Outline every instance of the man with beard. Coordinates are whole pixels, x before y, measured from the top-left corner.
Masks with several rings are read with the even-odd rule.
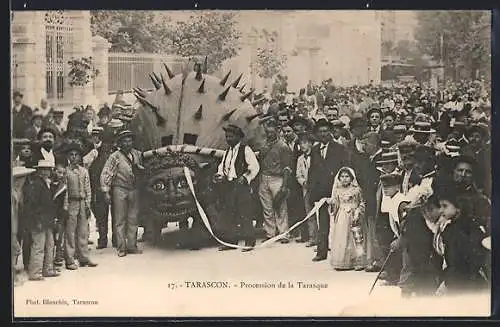
[[[20,138],[24,137],[26,129],[31,125],[32,109],[24,104],[23,103],[23,94],[18,91],[14,91],[13,98],[14,102],[12,111],[13,111],[12,115],[13,125],[13,137]]]
[[[410,179],[412,172],[414,164],[414,154],[415,150],[418,145],[418,143],[414,141],[410,140],[404,140],[398,144],[398,149],[402,167],[401,168],[403,177],[402,186],[402,193],[406,195],[411,187]]]
[[[315,132],[319,143],[312,148],[308,184],[310,191],[310,197],[311,205],[325,197],[330,197],[335,177],[340,168],[350,166],[349,161],[349,154],[347,150],[344,146],[332,141],[331,136],[331,124],[325,119],[321,119],[316,123]],[[319,211],[318,238],[317,254],[312,260],[316,262],[326,260],[328,253],[328,239],[330,227],[330,218],[327,206],[322,206]]]
[[[475,183],[475,178],[477,174],[477,161],[471,157],[462,155],[451,159],[452,167],[452,178],[458,194],[464,199],[466,200],[470,207],[470,211],[472,219],[485,229],[488,235],[491,231],[491,202],[486,196],[479,191]]]
[[[138,249],[137,244],[137,236],[138,224],[137,217],[139,206],[139,196],[138,192],[139,172],[143,170],[142,163],[142,156],[141,152],[133,148],[133,143],[134,135],[131,131],[125,130],[117,134],[117,142],[119,149],[111,154],[106,161],[101,174],[100,179],[101,189],[104,194],[105,201],[113,206],[112,212],[115,217],[118,256],[123,257],[129,254],[141,254],[142,250]]]
[[[53,150],[54,146],[55,137],[56,135],[54,131],[47,128],[45,128],[40,130],[38,134],[38,138],[39,144],[33,147],[33,161],[46,160],[51,161],[55,167],[55,159]]]

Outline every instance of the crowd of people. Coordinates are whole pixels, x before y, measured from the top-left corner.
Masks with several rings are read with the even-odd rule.
[[[212,182],[223,198],[218,237],[226,243],[219,250],[232,250],[240,239],[245,240],[244,252],[252,251],[256,244],[256,228],[263,228],[265,241],[280,235],[279,242],[285,244],[293,240],[314,249],[312,261],[318,262],[329,259],[332,268],[339,271],[358,270],[381,272],[380,276],[387,284],[400,286],[404,296],[437,294],[445,290],[450,293],[486,289],[490,282],[491,192],[490,95],[480,82],[470,81],[448,84],[438,89],[416,83],[386,87],[377,85],[338,87],[326,80],[319,86],[308,86],[296,96],[290,93],[256,96],[253,100],[262,116],[261,121],[266,137],[266,146],[256,154],[245,142],[243,129],[233,124],[224,127],[228,145]],[[143,169],[140,152],[133,149],[133,135],[126,127],[132,116],[113,116],[113,110],[104,105],[96,115],[100,118],[94,123],[92,107],[78,110],[69,117],[67,129],[60,128],[60,113],[45,107],[34,111],[22,104],[22,94],[14,95],[14,146],[16,151],[14,177],[24,181],[13,192],[14,203],[23,203],[18,213],[19,227],[14,233],[14,258],[22,254],[30,279],[37,280],[58,275],[57,268],[64,265],[71,271],[80,266],[97,266],[88,255],[88,218],[92,213],[96,218],[99,235],[97,248],[107,248],[109,203],[114,227],[112,243],[120,257],[141,252],[137,247],[138,171]],[[293,231],[289,229],[322,200],[326,202],[317,213]],[[249,206],[255,198],[261,210],[257,217]]]

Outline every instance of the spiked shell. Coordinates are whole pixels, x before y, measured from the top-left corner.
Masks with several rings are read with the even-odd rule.
[[[206,69],[205,64],[203,68],[174,75],[168,66],[164,65],[166,74],[151,72],[150,77],[156,90],[148,94],[137,88],[133,90],[142,97],[131,127],[137,134],[138,148],[144,151],[158,148],[163,146],[162,139],[172,137],[172,144],[183,144],[186,134],[197,135],[195,146],[223,149],[227,147],[222,127],[227,124],[234,124],[242,128],[246,135],[246,142],[257,151],[264,145],[264,136],[259,120],[260,116],[249,100],[250,93],[242,94],[243,87],[237,88],[242,79],[242,75],[231,78],[231,72],[227,73],[222,80],[205,73]],[[163,119],[164,123],[160,124]]]

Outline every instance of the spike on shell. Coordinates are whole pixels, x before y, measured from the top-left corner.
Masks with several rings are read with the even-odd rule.
[[[231,73],[231,71],[230,71],[224,76],[225,77],[221,80],[220,85],[225,86],[226,83]]]
[[[203,77],[201,67],[197,67],[199,68],[197,69],[195,78],[197,81],[201,81]]]
[[[165,118],[164,118],[159,114],[158,109],[158,108],[146,99],[137,94],[134,93],[135,96],[140,103],[146,106],[150,107],[154,114],[157,121],[157,125],[160,126],[164,126],[166,122]]]
[[[198,93],[205,93],[205,80],[204,78],[198,90]]]
[[[197,111],[194,116],[194,117],[196,120],[200,120],[202,117],[202,112],[203,108],[201,104],[200,105]]]
[[[238,77],[232,84],[233,87],[236,88],[237,88],[238,85],[241,80],[241,79],[243,75],[243,73],[241,73]]]
[[[175,75],[171,70],[170,70],[168,66],[165,63],[163,64],[166,70],[170,80],[171,79],[176,76]]]
[[[228,86],[219,96],[219,98],[218,96],[219,100],[224,101],[231,87],[232,86]]]
[[[237,109],[235,109],[226,114],[222,117],[222,121],[228,121],[231,116]]]
[[[246,117],[247,122],[249,123],[256,118],[262,115],[259,113]]]
[[[206,55],[205,58],[202,71],[205,74],[209,73],[208,72],[208,58]]]
[[[247,84],[243,84],[240,89],[239,89],[242,94],[244,90],[244,89],[246,85]]]
[[[154,85],[155,89],[157,90],[161,88],[160,82],[151,74],[149,74],[149,76]]]
[[[252,90],[250,91],[244,95],[240,97],[240,99],[242,102],[249,98],[252,94],[254,91]]]
[[[161,79],[165,93],[166,95],[170,95],[171,93],[171,91],[166,83],[166,82],[162,74],[161,75]]]

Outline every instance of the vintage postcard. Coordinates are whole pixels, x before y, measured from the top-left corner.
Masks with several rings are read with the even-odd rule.
[[[167,11],[12,11],[12,224],[13,310],[15,318],[71,317],[257,317],[490,316],[491,296],[491,13],[487,11]]]

